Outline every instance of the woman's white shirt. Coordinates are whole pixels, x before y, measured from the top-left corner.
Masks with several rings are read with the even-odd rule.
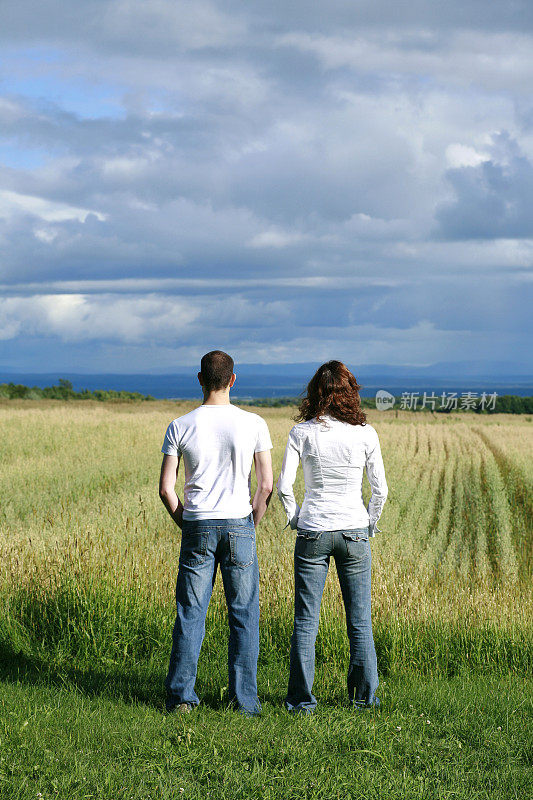
[[[374,537],[376,530],[380,531],[376,524],[381,514],[388,492],[383,461],[377,432],[371,424],[353,425],[324,415],[319,423],[315,419],[295,425],[290,432],[284,456],[282,468],[277,484],[277,493],[285,509],[288,523],[293,529],[298,528],[306,530],[337,530],[370,527],[369,535]],[[296,501],[293,488],[300,460],[303,468],[305,483],[305,496],[301,509]],[[365,467],[372,492],[367,509],[364,504],[362,493],[363,472]]]

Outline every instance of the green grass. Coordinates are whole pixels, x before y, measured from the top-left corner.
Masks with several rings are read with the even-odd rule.
[[[200,660],[197,687],[203,704],[189,716],[165,715],[163,681],[167,662],[173,611],[139,603],[116,592],[85,593],[56,588],[47,603],[19,592],[5,609],[0,640],[0,796],[2,800],[40,798],[86,799],[225,798],[442,798],[533,798],[533,682],[524,668],[522,676],[495,661],[490,649],[501,647],[502,631],[480,638],[480,649],[472,649],[477,631],[464,627],[463,636],[437,628],[405,626],[392,637],[389,625],[376,629],[382,708],[355,713],[347,707],[345,684],[347,645],[341,626],[323,618],[318,641],[315,689],[320,704],[314,718],[293,718],[283,710],[290,619],[280,615],[264,622],[257,683],[264,710],[261,719],[245,719],[227,709],[227,617],[217,596],[210,609],[206,637]],[[513,643],[518,657],[523,657],[523,642]]]
[[[378,711],[355,712],[330,698],[320,706],[313,717],[291,717],[280,706],[283,688],[280,672],[270,673],[275,681],[261,718],[247,719],[223,708],[223,703],[213,699],[189,715],[167,716],[153,702],[127,701],[110,686],[95,694],[68,683],[59,687],[15,677],[3,682],[0,704],[0,796],[5,800],[40,798],[78,798],[158,800],[166,798],[314,798],[389,798],[484,798],[525,800],[533,796],[532,681],[490,677],[443,679],[425,679],[409,674],[382,682],[379,692],[384,706]]]
[[[81,669],[92,668],[104,671],[110,668],[144,675],[165,662],[175,611],[174,603],[163,604],[140,598],[131,588],[105,586],[101,581],[73,580],[67,576],[50,587],[30,583],[4,600],[3,614],[0,618],[0,649],[6,663],[24,658],[28,664],[38,664],[45,669],[60,669],[66,664]],[[388,618],[375,620],[373,627],[379,667],[382,674],[391,675],[407,670],[439,677],[449,677],[466,673],[490,673],[504,675],[511,671],[517,676],[533,675],[533,631],[524,624],[503,628],[491,622],[472,624],[467,620],[424,619],[392,620]],[[282,603],[261,619],[260,666],[286,660],[292,627],[292,605]],[[347,657],[347,641],[341,606],[334,613],[323,607],[315,657],[318,664],[342,663]],[[225,603],[219,579],[208,613],[203,651],[208,659],[216,660],[217,654],[226,649],[227,627]],[[214,692],[220,672],[211,672]]]

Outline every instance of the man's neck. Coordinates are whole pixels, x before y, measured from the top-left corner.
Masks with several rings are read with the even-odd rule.
[[[224,390],[213,391],[208,394],[204,394],[204,398],[203,405],[230,405],[229,389]]]

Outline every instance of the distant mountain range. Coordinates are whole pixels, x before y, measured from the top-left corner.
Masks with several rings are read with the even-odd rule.
[[[348,364],[363,387],[361,395],[372,396],[380,388],[399,396],[403,391],[479,391],[526,396],[533,395],[533,370],[518,362],[493,362],[481,361],[441,362],[422,367],[416,366],[378,364],[360,365]],[[75,390],[90,389],[110,389],[135,391],[161,398],[192,398],[201,396],[196,376],[198,366],[175,367],[173,374],[122,374],[114,373],[90,374],[61,371],[42,373],[26,373],[0,368],[0,383],[9,382],[41,387],[57,384],[60,377],[70,380]],[[320,362],[290,364],[236,364],[237,381],[232,395],[236,398],[248,398],[296,396],[302,392]]]

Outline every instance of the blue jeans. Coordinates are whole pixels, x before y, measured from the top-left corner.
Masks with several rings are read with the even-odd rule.
[[[311,713],[318,703],[312,692],[315,668],[315,643],[319,625],[319,615],[322,596],[331,556],[334,556],[346,614],[347,631],[350,647],[350,657],[347,680],[349,701],[355,706],[365,706],[380,705],[374,694],[379,684],[371,621],[371,554],[367,528],[345,531],[305,531],[298,528],[294,554],[295,574],[295,597],[294,630],[291,638],[289,682],[285,705],[290,711]]]
[[[228,686],[230,703],[240,711],[251,714],[259,713],[261,707],[258,699],[256,678],[259,647],[259,574],[253,518],[252,514],[241,519],[184,520],[176,592],[177,615],[173,631],[169,670],[165,682],[167,694],[166,706],[168,711],[185,702],[195,706],[200,702],[194,690],[199,655],[205,632],[205,620],[218,565],[220,566],[227,605],[230,631],[228,649]]]

